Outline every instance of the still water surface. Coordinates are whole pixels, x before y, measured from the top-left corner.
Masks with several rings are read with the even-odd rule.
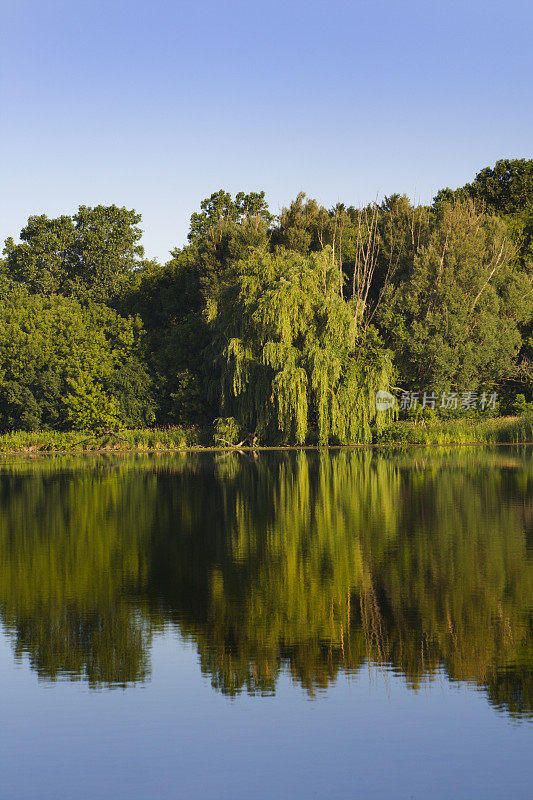
[[[195,798],[313,798],[520,800],[533,797],[533,451],[526,448],[380,455],[372,452],[279,453],[74,459],[4,460],[0,465],[0,797],[4,800],[79,800]]]

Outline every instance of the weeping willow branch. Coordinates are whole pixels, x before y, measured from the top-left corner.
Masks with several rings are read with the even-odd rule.
[[[236,284],[234,308],[220,322],[222,329],[218,338],[222,342],[230,329],[240,335],[229,338],[220,356],[222,388],[222,415],[238,419],[244,430],[252,430],[264,442],[304,444],[309,439],[325,446],[333,440],[345,444],[371,441],[371,427],[384,425],[387,416],[376,413],[375,396],[377,390],[388,386],[392,377],[392,364],[388,353],[371,342],[361,342],[358,330],[354,300],[345,301],[339,293],[337,268],[331,257],[333,251],[326,247],[323,252],[306,257],[293,251],[257,252],[239,264],[234,277]]]

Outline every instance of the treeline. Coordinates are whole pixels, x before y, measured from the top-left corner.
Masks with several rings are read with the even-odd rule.
[[[193,426],[232,443],[246,437],[264,444],[367,441],[390,421],[390,412],[375,411],[375,392],[379,389],[434,394],[471,392],[497,394],[500,414],[528,409],[533,393],[533,160],[501,160],[459,190],[440,190],[431,206],[414,205],[402,194],[359,208],[339,204],[328,210],[301,193],[277,218],[270,213],[263,192],[233,196],[221,190],[202,202],[199,213],[192,214],[187,246],[175,249],[166,265],[144,258],[139,213],[114,206],[81,207],[73,217],[31,216],[17,243],[6,241],[0,279],[0,430],[72,429],[97,430],[152,426]],[[438,403],[426,413],[444,414]]]

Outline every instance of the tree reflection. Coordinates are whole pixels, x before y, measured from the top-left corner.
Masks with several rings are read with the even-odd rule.
[[[21,463],[3,471],[0,481],[0,605],[17,654],[27,654],[40,675],[84,677],[93,685],[123,685],[146,678],[152,631],[170,623],[197,646],[202,669],[217,690],[227,693],[274,693],[279,672],[285,670],[312,695],[328,686],[341,670],[352,674],[368,663],[387,665],[402,673],[414,689],[444,668],[450,680],[473,682],[484,689],[493,705],[519,715],[533,711],[532,644],[533,565],[531,555],[533,461],[529,457],[483,451],[435,455],[381,456],[364,451],[327,454],[283,452],[248,458],[238,454],[126,461],[89,467]]]
[[[95,470],[51,468],[51,464],[22,465],[3,471],[0,480],[0,600],[3,619],[13,639],[16,655],[29,655],[33,667],[44,677],[55,678],[59,676],[85,677],[91,685],[124,685],[147,677],[150,637],[150,620],[128,597],[139,597],[145,571],[146,536],[156,484],[148,475],[140,477],[131,470],[110,469],[100,463]]]

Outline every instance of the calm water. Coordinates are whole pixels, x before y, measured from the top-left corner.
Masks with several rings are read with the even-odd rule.
[[[35,460],[5,460],[0,463],[0,731],[0,797],[4,800],[63,800],[201,798],[314,798],[516,800],[533,797],[533,450],[473,450],[383,456],[366,452],[260,454],[257,458],[239,455]]]

